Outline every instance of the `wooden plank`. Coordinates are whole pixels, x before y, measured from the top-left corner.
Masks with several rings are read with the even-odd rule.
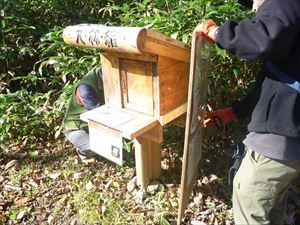
[[[88,48],[97,48],[105,51],[135,53],[133,54],[151,53],[164,56],[182,61],[189,62],[190,58],[190,47],[184,43],[155,31],[141,27],[119,27],[105,26],[97,24],[80,24],[82,25],[67,26],[63,32],[63,38],[66,44],[79,47]]]
[[[179,61],[183,61],[188,63],[190,59],[190,51],[184,50],[180,48],[172,46],[167,46],[163,44],[166,44],[162,42],[155,39],[147,38],[147,40],[145,40],[144,47],[144,51],[150,53],[155,54],[169,58],[178,60]]]
[[[150,145],[151,151],[150,149],[151,161],[151,179],[157,179],[160,177],[161,173],[161,165],[162,153],[160,144],[152,141],[150,141]]]
[[[163,34],[153,30],[147,28],[146,33],[147,38],[150,38],[158,40],[164,43],[165,43],[165,45],[172,47],[172,46],[175,47],[182,48],[182,49],[190,52],[191,48],[189,45],[177,40],[167,36]]]
[[[151,152],[150,140],[140,137],[138,137],[134,139],[135,159],[136,163],[136,167],[137,185],[144,189],[146,189],[151,180],[151,160],[150,162],[151,157],[150,150]]]
[[[125,110],[120,109],[120,110],[109,107],[107,105],[103,105],[99,107],[81,114],[79,118],[84,118],[88,120],[91,120],[108,127],[111,128],[118,130],[117,128],[123,124],[128,122],[136,118],[137,114],[133,112],[132,113]]]
[[[165,114],[161,116],[159,120],[161,125],[164,125],[172,121],[177,118],[186,113],[187,109],[187,103],[185,103],[180,106]]]
[[[170,123],[182,128],[185,128],[186,122],[186,113],[185,113],[180,116],[171,121]]]
[[[96,24],[84,24],[71,26],[66,27],[63,32],[63,38],[65,43],[69,45],[74,46],[86,48],[96,48],[104,50],[134,53],[138,54],[142,53],[144,48],[143,46],[146,33],[146,29],[142,27],[115,27],[107,26]]]
[[[140,115],[135,118],[117,127],[117,130],[121,131],[123,137],[127,138],[128,139],[132,139],[143,134],[144,133],[158,125],[158,121],[153,117],[151,117],[143,115]]]
[[[158,56],[154,54],[149,53],[137,54],[122,52],[117,52],[105,51],[101,51],[101,55],[109,56],[121,59],[129,59],[142,61],[149,62],[157,62],[157,60]]]
[[[142,133],[142,137],[152,141],[160,144],[161,142],[162,144],[163,138],[163,126],[161,126],[158,122],[158,125],[157,125],[153,128],[143,134]]]
[[[188,62],[190,61],[190,47],[182,42],[152,30],[148,29],[147,31],[146,29],[146,37],[143,51],[146,52],[155,54],[163,56],[181,61]]]
[[[152,63],[147,62],[143,61],[134,60],[120,59],[121,79],[121,85],[122,101],[123,107],[147,114],[153,116],[154,112],[153,111],[153,84],[152,67]]]
[[[105,54],[101,54],[101,62],[103,74],[104,93],[105,99],[105,103],[111,106],[117,107],[121,108],[122,106],[121,94],[121,90],[119,66],[119,62],[118,58],[113,55]]]
[[[161,159],[162,155],[160,145],[159,143],[153,142],[150,140],[140,136],[134,139],[135,158],[136,162],[137,185],[143,188],[144,189],[146,189],[151,180],[160,178],[161,172]]]
[[[157,68],[159,76],[160,98],[160,115],[164,115],[186,103],[188,95],[189,70],[189,64],[181,61],[175,60],[160,56],[158,59],[158,68]]]
[[[158,61],[157,63],[153,63],[152,65],[153,81],[152,79],[153,97],[153,116],[158,119],[159,119],[160,113],[160,89],[159,82],[160,76],[157,69],[158,67]]]
[[[106,127],[120,132],[123,137],[130,139],[134,138],[141,135],[149,130],[150,130],[159,124],[157,120],[154,117],[150,116],[130,110],[126,109],[112,108],[106,105],[103,105],[97,108],[86,112],[80,115],[80,119],[87,121],[93,121],[99,124],[99,128]]]
[[[207,97],[208,68],[210,47],[202,36],[197,36],[195,31],[193,32],[191,62],[190,69],[188,96],[186,127],[184,145],[184,150],[182,172],[180,190],[180,194],[178,215],[177,224],[180,225],[193,188],[194,183],[197,177],[197,174],[202,153],[202,141],[203,129],[201,125],[199,125],[198,116],[205,112],[205,109]]]
[[[121,132],[113,128],[105,126],[105,125],[98,123],[92,120],[88,120],[88,125],[92,127],[103,131],[107,133],[107,134],[111,134],[117,136],[122,137],[122,136]]]

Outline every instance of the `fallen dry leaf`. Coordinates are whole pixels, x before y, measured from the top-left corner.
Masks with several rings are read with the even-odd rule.
[[[93,189],[94,187],[93,183],[90,181],[86,184],[86,190],[89,191]]]
[[[201,193],[197,193],[199,194],[195,197],[194,198],[193,200],[196,205],[200,205],[203,201],[203,194]]]
[[[22,188],[10,185],[11,184],[6,184],[5,186],[4,184],[4,189],[10,190],[21,191],[22,189]]]
[[[16,199],[14,202],[15,205],[19,205],[24,204],[33,200],[33,198],[31,197],[23,197],[19,199]]]
[[[29,184],[34,187],[36,188],[39,187],[40,183],[41,185],[41,180],[39,179],[33,178],[29,180]]]
[[[136,213],[144,211],[143,210],[141,206],[138,206],[134,207],[130,212],[132,213]]]
[[[199,221],[191,221],[191,225],[208,225],[206,223]]]
[[[68,202],[71,197],[70,195],[67,195],[65,196],[61,199],[62,203],[63,206],[66,207],[68,206]]]
[[[83,172],[76,172],[78,173],[74,173],[73,176],[74,179],[79,179],[83,174]]]
[[[24,217],[25,213],[25,211],[22,211],[18,213],[17,218],[19,220],[20,220]]]
[[[54,180],[58,178],[59,177],[61,173],[60,172],[56,172],[56,173],[51,174],[49,177]]]
[[[212,174],[211,173],[209,180],[210,183],[212,183],[218,180],[219,179],[216,175]]]
[[[8,162],[5,166],[5,170],[7,170],[16,165],[18,162],[17,160],[12,160]]]
[[[48,224],[53,224],[54,220],[54,217],[50,215],[47,220]]]
[[[213,188],[211,187],[209,179],[206,177],[204,177],[201,182],[202,186],[202,187],[207,194],[210,195],[213,193]]]

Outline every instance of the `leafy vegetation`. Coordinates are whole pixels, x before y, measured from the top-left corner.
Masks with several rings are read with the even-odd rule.
[[[211,18],[220,23],[228,18],[239,20],[251,15],[233,0],[224,1],[194,0],[153,0],[122,1],[118,0],[89,1],[31,0],[2,0],[0,4],[0,152],[0,167],[3,172],[0,176],[0,223],[15,224],[27,221],[32,224],[76,224],[115,224],[167,224],[176,217],[178,205],[178,194],[176,190],[179,181],[182,150],[183,130],[169,126],[165,127],[164,155],[163,164],[166,169],[162,177],[162,183],[171,185],[159,185],[158,191],[154,195],[137,192],[133,194],[126,191],[126,184],[131,178],[132,167],[116,167],[105,161],[92,165],[83,165],[79,163],[72,147],[63,140],[61,123],[68,100],[75,84],[89,70],[99,64],[99,53],[93,49],[81,49],[68,46],[62,41],[62,32],[65,26],[82,23],[97,23],[122,26],[149,26],[153,29],[186,43],[190,43],[192,30],[202,19]],[[207,138],[206,148],[215,149],[216,155],[205,151],[201,169],[202,175],[206,174],[198,184],[197,189],[206,190],[206,199],[202,196],[201,210],[214,209],[207,212],[206,222],[211,222],[215,218],[220,224],[231,221],[229,191],[224,184],[224,178],[218,179],[209,175],[213,173],[225,178],[227,162],[220,162],[220,156],[229,157],[226,151],[230,148],[230,144],[244,135],[243,124],[235,124],[225,128],[220,136]],[[253,75],[258,65],[233,58],[214,45],[211,60],[210,89],[209,102],[213,108],[223,107],[242,96],[253,81]],[[212,200],[210,182],[221,182],[213,187],[221,191],[222,199]],[[195,211],[199,210],[199,203],[189,207]],[[218,166],[213,165],[218,161]]]
[[[35,1],[2,1],[1,22],[1,49],[0,62],[2,66],[0,70],[1,92],[0,98],[2,103],[0,109],[3,114],[0,118],[0,124],[1,142],[7,146],[18,143],[28,147],[34,147],[36,139],[47,140],[59,137],[61,129],[61,121],[68,98],[74,85],[83,74],[99,63],[99,58],[95,49],[80,49],[66,46],[61,37],[63,27],[71,24],[84,22],[95,23],[104,23],[109,25],[132,26],[150,26],[156,30],[186,43],[190,43],[190,34],[197,23],[205,18],[212,18],[220,22],[229,15],[235,15],[236,19],[247,16],[233,0],[224,5],[222,1],[151,1],[147,0],[121,3],[117,1],[90,1],[86,3],[79,1],[77,5],[70,1],[48,1]],[[213,105],[218,107],[232,101],[232,94],[241,96],[252,80],[252,67],[245,63],[231,58],[216,46],[212,59],[211,91],[214,101]]]

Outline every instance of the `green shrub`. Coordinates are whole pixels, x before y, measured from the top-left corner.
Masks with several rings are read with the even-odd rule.
[[[84,22],[123,26],[148,26],[155,30],[189,44],[191,39],[191,33],[195,26],[204,19],[211,18],[220,24],[225,19],[230,18],[238,20],[252,14],[248,11],[244,11],[242,7],[232,0],[224,1],[195,0],[189,1],[178,0],[174,1],[151,0],[127,1],[108,0],[104,1],[73,1],[45,0],[41,1],[17,0],[0,2],[1,13],[0,50],[0,76],[1,88],[0,141],[7,144],[25,142],[30,146],[36,141],[34,136],[41,140],[46,140],[60,136],[61,122],[68,98],[71,94],[73,85],[91,68],[99,64],[99,52],[94,49],[81,49],[68,46],[64,44],[61,34],[65,26]],[[227,106],[233,100],[242,97],[253,80],[253,72],[256,68],[256,64],[249,63],[229,56],[226,52],[214,45],[211,58],[210,91],[209,102],[215,108]]]

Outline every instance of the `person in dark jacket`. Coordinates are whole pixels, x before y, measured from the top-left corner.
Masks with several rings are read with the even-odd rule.
[[[253,9],[256,13],[254,17],[237,22],[230,20],[225,21],[222,25],[218,26],[211,20],[207,20],[197,26],[197,31],[203,34],[208,39],[238,58],[249,60],[260,60],[263,65],[257,77],[256,83],[252,91],[242,100],[233,103],[231,107],[208,113],[203,125],[210,127],[215,126],[213,117],[218,116],[224,124],[239,118],[243,118],[247,116],[251,118],[248,128],[249,133],[243,141],[247,150],[240,167],[235,175],[233,183],[233,206],[234,220],[236,224],[265,224],[280,225],[284,224],[284,218],[288,189],[293,179],[298,175],[300,168],[300,31],[300,0],[258,0],[254,0]],[[244,0],[239,2],[249,6],[251,2]]]
[[[104,103],[104,95],[101,66],[92,70],[85,75],[79,82],[76,86],[74,91],[72,95],[63,121],[65,137],[75,146],[76,150],[82,161],[87,162],[92,158],[96,157],[96,154],[90,150],[90,143],[88,129],[88,124],[80,119],[80,114],[98,107]]]

